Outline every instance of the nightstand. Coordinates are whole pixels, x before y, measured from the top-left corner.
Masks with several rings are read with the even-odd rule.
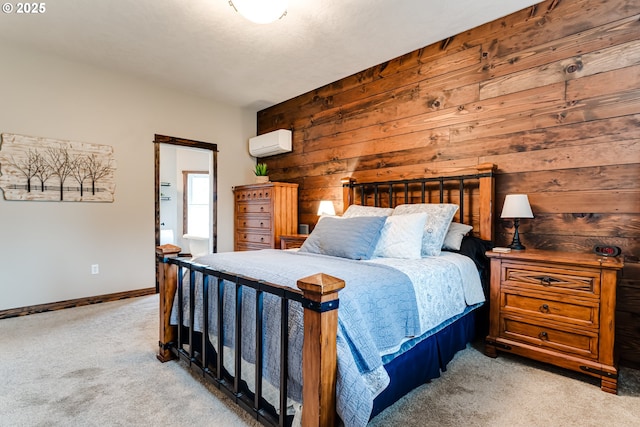
[[[297,234],[292,235],[281,235],[280,238],[281,249],[288,249],[297,248],[301,247],[304,242],[309,235]]]
[[[609,258],[588,254],[535,250],[529,250],[506,253],[486,252],[491,261],[490,309],[490,326],[485,345],[485,355],[496,358],[498,351],[509,352],[591,375],[601,379],[601,390],[615,394],[617,390],[617,363],[614,359],[616,287],[619,273],[623,266],[622,258]]]

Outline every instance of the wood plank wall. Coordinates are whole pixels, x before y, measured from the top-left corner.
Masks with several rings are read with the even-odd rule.
[[[530,247],[589,252],[596,243],[621,246],[626,264],[618,291],[617,320],[617,342],[624,364],[640,367],[640,3],[636,0],[547,0],[537,5],[373,67],[259,112],[258,134],[285,127],[293,131],[293,153],[261,159],[269,165],[271,179],[299,183],[299,222],[314,224],[319,200],[332,199],[338,212],[342,210],[340,178],[351,175],[361,178],[411,176],[487,162],[497,163],[496,244],[505,245],[512,239],[513,224],[498,217],[506,193],[528,193],[536,219],[521,221],[522,242]]]

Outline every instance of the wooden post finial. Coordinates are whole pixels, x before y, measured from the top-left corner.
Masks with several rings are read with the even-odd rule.
[[[166,245],[157,246],[156,249],[156,253],[157,255],[168,256],[174,256],[181,252],[181,248],[175,245],[171,244],[164,244]]]
[[[345,287],[345,281],[323,273],[319,273],[314,275],[298,280],[297,284],[298,288],[302,290],[307,298],[307,293],[314,294],[318,294],[321,296],[327,295],[338,291]]]

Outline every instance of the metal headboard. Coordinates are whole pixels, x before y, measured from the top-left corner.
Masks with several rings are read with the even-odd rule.
[[[478,173],[431,177],[424,177],[359,183],[353,178],[346,178],[342,180],[344,196],[344,209],[353,204],[383,207],[394,207],[399,204],[414,203],[455,203],[460,206],[456,216],[460,222],[471,223],[473,212],[468,216],[466,202],[471,203],[473,190],[480,192],[477,198],[479,205],[477,210],[479,217],[480,233],[482,237],[490,240],[493,236],[493,209],[494,173],[495,165],[482,165],[478,169]],[[454,194],[457,193],[457,201]],[[464,220],[469,217],[469,221]]]

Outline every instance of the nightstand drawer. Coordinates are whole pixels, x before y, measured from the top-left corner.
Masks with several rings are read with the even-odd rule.
[[[502,318],[501,333],[499,334],[505,338],[555,350],[564,353],[568,353],[591,359],[598,359],[598,334],[596,330],[591,333],[588,331],[577,332],[576,330],[567,331],[560,328],[542,324],[530,323],[525,321],[512,319],[506,316]]]
[[[295,234],[297,235],[286,235],[280,236],[281,245],[281,249],[289,249],[300,248],[308,237],[308,235]]]
[[[519,264],[503,263],[503,281],[505,286],[514,286],[542,290],[548,290],[552,292],[558,292],[576,295],[592,294],[596,295],[600,295],[600,275],[598,271],[590,270],[571,270],[565,268],[561,269],[532,264],[525,265]]]
[[[598,301],[585,302],[585,304],[579,304],[574,301],[570,302],[548,298],[528,292],[521,291],[517,294],[507,292],[503,292],[501,300],[501,309],[505,312],[529,316],[542,319],[571,324],[583,327],[593,327],[597,328],[599,325],[599,312]]]

